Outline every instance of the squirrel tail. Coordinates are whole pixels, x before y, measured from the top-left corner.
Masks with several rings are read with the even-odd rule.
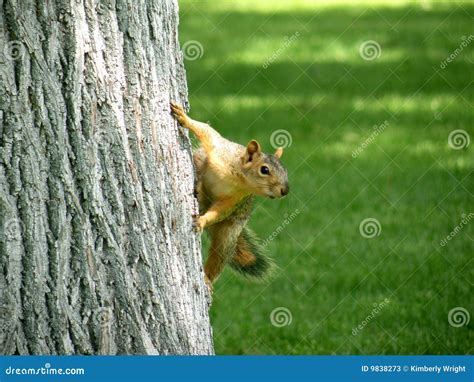
[[[263,279],[268,275],[273,267],[273,261],[264,253],[264,249],[259,238],[255,234],[255,233],[245,226],[237,240],[236,250],[235,254],[229,264],[230,264],[231,268],[246,277],[256,279]]]

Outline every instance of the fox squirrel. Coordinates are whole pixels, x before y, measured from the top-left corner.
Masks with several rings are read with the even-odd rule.
[[[263,253],[256,235],[246,226],[251,214],[254,197],[258,195],[274,198],[280,198],[288,194],[289,190],[287,171],[280,162],[284,148],[278,148],[274,154],[264,154],[257,140],[251,140],[246,147],[223,138],[217,131],[207,124],[192,120],[178,104],[171,102],[171,110],[180,125],[192,131],[200,143],[200,147],[194,151],[193,157],[197,181],[196,187],[200,216],[194,217],[194,228],[200,233],[206,228],[211,238],[210,252],[205,265],[205,281],[211,291],[213,284],[227,263],[235,270],[246,276],[260,278],[267,273],[272,263]]]

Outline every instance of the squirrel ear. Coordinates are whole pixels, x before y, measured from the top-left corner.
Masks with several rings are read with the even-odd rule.
[[[260,145],[256,140],[252,140],[247,144],[246,151],[244,158],[244,162],[247,163],[252,161],[253,157],[255,154],[259,154],[261,151]]]
[[[251,140],[247,145],[247,153],[251,155],[252,155],[261,151],[260,144],[255,140]]]
[[[279,147],[279,149],[278,147],[274,155],[276,157],[279,159],[280,159],[283,153],[283,147]]]

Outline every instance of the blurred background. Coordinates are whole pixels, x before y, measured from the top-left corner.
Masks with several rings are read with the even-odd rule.
[[[288,168],[291,192],[284,200],[258,200],[250,225],[263,240],[278,267],[271,278],[260,283],[251,283],[226,270],[216,285],[211,313],[216,354],[465,354],[474,352],[473,322],[474,187],[473,122],[474,4],[467,2],[376,2],[322,2],[298,0],[254,1],[247,0],[198,1],[180,0],[180,40],[185,60],[192,118],[209,123],[229,139],[244,144],[255,137],[266,152],[273,152],[275,146],[286,146],[282,161]]]

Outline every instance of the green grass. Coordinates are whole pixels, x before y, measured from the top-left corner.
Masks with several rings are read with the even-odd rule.
[[[273,151],[270,141],[271,133],[281,128],[291,133],[292,143],[281,158],[288,169],[291,191],[285,200],[259,200],[250,225],[263,238],[269,237],[291,212],[300,212],[267,247],[279,268],[272,278],[260,284],[251,283],[226,270],[216,285],[211,313],[216,354],[472,354],[474,311],[473,286],[474,218],[445,247],[439,244],[461,221],[462,215],[474,212],[473,141],[466,149],[452,150],[447,143],[451,130],[462,129],[474,140],[473,84],[474,40],[443,70],[439,65],[460,46],[463,37],[471,36],[474,6],[468,3],[374,3],[318,5],[310,1],[180,1],[180,44],[196,39],[204,47],[201,59],[186,61],[192,118],[209,122],[227,138],[242,143],[256,137],[267,151]],[[378,219],[382,229],[379,236],[368,240],[359,234],[359,223],[366,218]],[[369,62],[361,58],[358,47],[366,40],[374,40],[381,45],[381,56]],[[447,323],[450,309],[463,306],[472,318],[468,325],[457,328]],[[291,311],[291,325],[275,328],[270,321],[271,311],[281,306]],[[386,120],[389,125],[355,158],[350,154],[371,135],[374,125],[380,126]],[[385,297],[390,300],[356,336],[351,333]],[[292,43],[284,44],[295,32],[299,34]],[[275,53],[275,59],[266,68],[262,67]]]

